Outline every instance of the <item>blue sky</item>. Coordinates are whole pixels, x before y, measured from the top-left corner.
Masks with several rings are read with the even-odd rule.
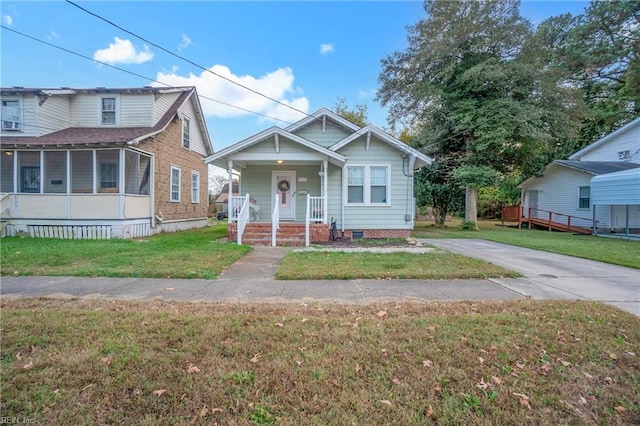
[[[420,1],[327,1],[319,2],[297,1],[274,2],[170,1],[82,1],[77,4],[127,30],[218,74],[223,75],[306,113],[310,113],[324,106],[333,108],[340,97],[350,106],[368,105],[370,123],[386,128],[386,110],[374,101],[381,61],[387,54],[406,48],[406,27],[426,17]],[[300,113],[238,87],[141,40],[63,1],[36,2],[3,0],[0,4],[0,13],[3,26],[91,58],[97,59],[143,76],[139,77],[73,55],[29,39],[5,29],[0,32],[1,48],[0,83],[4,87],[134,87],[150,85],[154,79],[172,85],[195,85],[199,93],[261,114],[252,114],[201,98],[214,148],[218,150],[275,124],[284,127],[304,116]],[[581,14],[589,4],[584,1],[522,1],[521,13],[535,25],[548,17],[564,13]],[[285,120],[274,121],[261,115]]]

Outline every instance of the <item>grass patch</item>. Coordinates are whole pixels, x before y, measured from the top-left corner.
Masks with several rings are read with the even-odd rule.
[[[280,265],[276,274],[276,279],[288,280],[347,279],[466,279],[498,277],[514,277],[520,275],[506,269],[481,260],[475,259],[452,253],[413,253],[401,252],[383,253],[361,252],[319,251],[288,252]]]
[[[515,227],[501,226],[499,221],[479,221],[480,231],[463,230],[458,219],[443,228],[435,227],[432,223],[424,222],[416,222],[412,236],[422,238],[469,238],[482,239],[583,258],[640,269],[640,241],[609,238],[587,235],[575,235],[571,233],[553,232],[542,230],[519,229]]]
[[[197,278],[214,279],[228,266],[246,254],[251,248],[218,241],[222,236],[226,236],[226,223],[216,225],[187,231],[158,234],[144,239],[78,240],[21,238],[3,238],[0,247],[0,264],[3,275],[93,276],[110,277],[180,278]]]
[[[417,425],[432,422],[443,424],[640,424],[640,319],[610,306],[586,302],[549,302],[386,304],[361,306],[339,305],[241,305],[34,299],[5,299],[1,300],[3,337],[0,351],[2,416],[25,418],[36,424],[187,424],[362,424],[389,424]]]

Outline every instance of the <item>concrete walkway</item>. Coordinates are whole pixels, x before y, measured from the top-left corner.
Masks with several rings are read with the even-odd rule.
[[[160,298],[165,300],[219,302],[305,302],[316,301],[340,303],[369,303],[379,301],[412,301],[506,300],[530,297],[537,299],[576,299],[599,301],[612,304],[640,316],[640,271],[581,259],[480,240],[429,240],[424,241],[446,250],[484,259],[524,274],[526,278],[479,280],[336,280],[296,281],[275,280],[274,275],[279,264],[290,248],[254,247],[253,251],[230,267],[216,280],[63,277],[1,277],[0,286],[1,297],[32,297],[36,296],[98,298],[141,300]]]

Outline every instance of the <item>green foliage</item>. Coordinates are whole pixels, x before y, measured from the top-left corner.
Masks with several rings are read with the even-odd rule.
[[[344,98],[338,98],[337,102],[334,108],[336,113],[345,119],[361,127],[366,126],[368,119],[367,115],[368,109],[367,105],[361,104],[356,105],[353,109],[348,107]]]
[[[415,181],[417,204],[421,206],[430,205],[433,209],[437,225],[444,225],[447,215],[460,209],[463,205],[464,195],[462,190],[452,173],[455,165],[455,160],[450,157],[444,157],[435,161],[430,165],[417,172],[415,177]]]

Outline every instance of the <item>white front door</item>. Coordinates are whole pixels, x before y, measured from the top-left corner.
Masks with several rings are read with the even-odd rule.
[[[277,199],[279,206],[279,215],[281,219],[288,220],[295,220],[295,200],[296,182],[295,171],[274,171],[272,174],[272,199],[275,199],[275,194],[277,194]]]

